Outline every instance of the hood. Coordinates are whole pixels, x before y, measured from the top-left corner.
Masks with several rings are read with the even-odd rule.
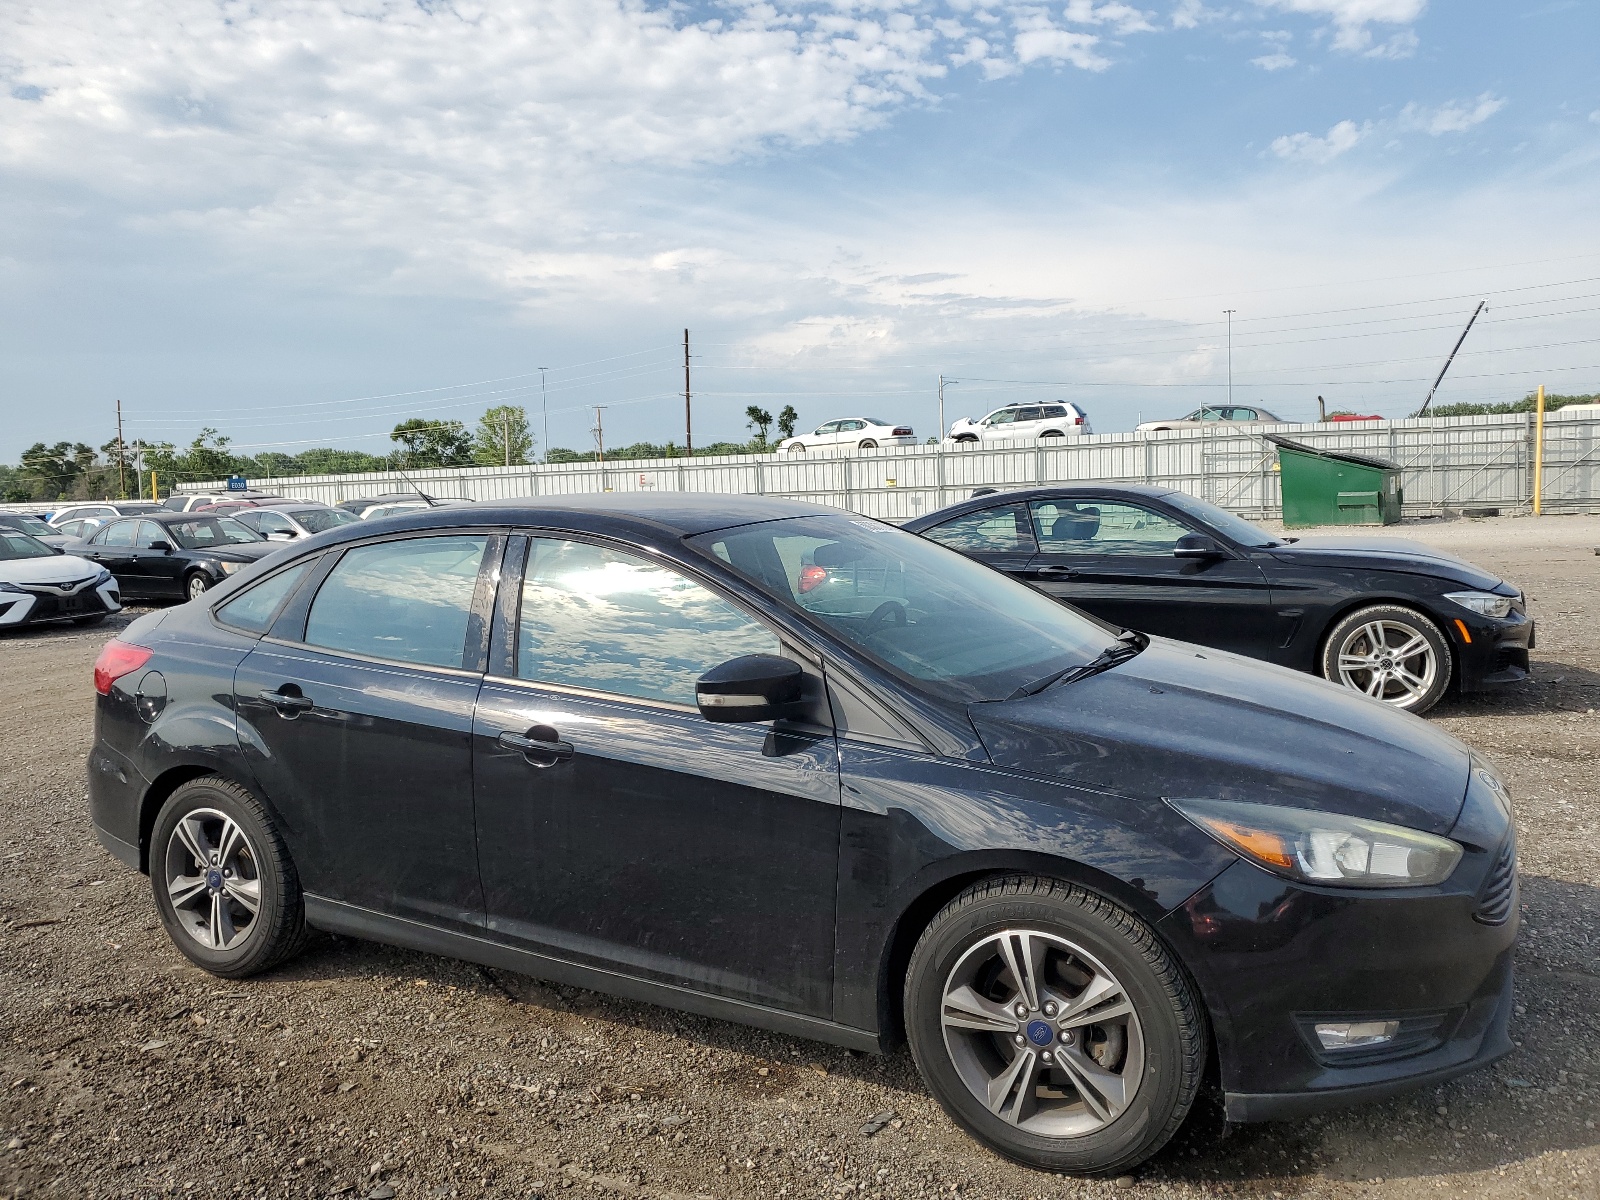
[[[22,585],[35,584],[57,584],[72,583],[96,577],[102,572],[98,564],[70,555],[52,555],[47,557],[7,560],[0,560],[0,581]]]
[[[263,541],[232,543],[204,551],[220,559],[236,561],[257,561],[270,555],[285,547],[288,543]]]
[[[1022,699],[971,705],[968,714],[991,759],[1002,767],[1059,777],[1084,786],[1139,798],[1217,798],[1283,805],[1377,819],[1442,835],[1455,823],[1465,795],[1470,761],[1467,747],[1418,718],[1315,678],[1237,655],[1154,638],[1141,654],[1114,669]]]
[[[1283,562],[1331,566],[1368,566],[1378,569],[1436,576],[1480,590],[1490,590],[1502,584],[1498,577],[1458,556],[1434,546],[1404,538],[1352,535],[1331,535],[1301,538],[1292,543],[1270,548],[1272,555]]]

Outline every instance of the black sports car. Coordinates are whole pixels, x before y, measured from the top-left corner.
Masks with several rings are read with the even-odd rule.
[[[1212,646],[1313,673],[1415,713],[1427,711],[1453,686],[1464,692],[1526,678],[1535,631],[1521,591],[1486,571],[1435,547],[1398,538],[1352,536],[1280,537],[1180,490],[1088,483],[983,495],[914,519],[903,526],[1035,586],[1116,626]]]
[[[1500,781],[1460,743],[1415,718],[1277,667],[1139,634],[1124,635],[935,543],[839,510],[739,495],[578,496],[420,511],[305,538],[196,602],[139,617],[96,662],[96,738],[88,766],[91,814],[104,846],[151,877],[154,905],[181,953],[218,976],[250,976],[295,953],[307,924],[872,1051],[906,1036],[925,1079],[953,1119],[1005,1155],[1055,1171],[1121,1172],[1166,1143],[1210,1075],[1236,1121],[1289,1116],[1439,1081],[1508,1053],[1517,886],[1510,811]],[[841,579],[848,570],[875,591],[850,604]]]
[[[110,570],[128,597],[193,599],[254,562],[277,551],[280,547],[231,518],[197,513],[156,512],[144,516],[116,519],[102,526],[86,540],[69,547],[72,554],[91,560]]]

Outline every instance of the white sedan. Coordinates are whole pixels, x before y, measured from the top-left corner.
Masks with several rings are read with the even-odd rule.
[[[28,534],[13,530],[0,530],[0,629],[41,622],[64,621],[87,624],[103,620],[105,616],[122,608],[119,585],[109,572],[97,564],[75,556],[61,553]]]
[[[883,446],[916,445],[914,429],[906,425],[893,425],[874,418],[852,417],[826,422],[811,433],[798,435],[780,443],[778,450],[793,453],[803,453],[810,449],[837,447],[851,447],[861,449],[871,449]]]
[[[1086,435],[1092,432],[1087,415],[1081,408],[1070,402],[1045,404],[1012,404],[993,411],[981,419],[961,418],[951,426],[947,440],[957,444],[1037,438],[1053,438]]]

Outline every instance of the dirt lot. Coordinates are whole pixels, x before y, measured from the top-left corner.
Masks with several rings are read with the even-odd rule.
[[[1405,1099],[1303,1122],[1227,1129],[1208,1108],[1138,1178],[1092,1184],[1033,1172],[999,1161],[951,1127],[919,1085],[907,1054],[875,1058],[383,947],[323,937],[287,969],[244,984],[225,984],[187,965],[159,930],[144,878],[121,867],[95,844],[85,814],[83,768],[91,734],[89,664],[116,626],[0,636],[6,701],[0,793],[0,1197],[23,1196],[680,1196],[1076,1196],[1445,1197],[1600,1196],[1600,628],[1600,518],[1421,522],[1390,531],[1456,549],[1526,588],[1541,626],[1533,680],[1513,689],[1440,707],[1430,719],[1492,758],[1517,795],[1526,903],[1514,1055],[1493,1069]]]

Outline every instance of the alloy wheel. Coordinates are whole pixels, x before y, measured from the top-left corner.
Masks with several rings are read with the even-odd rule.
[[[209,589],[209,582],[203,575],[197,574],[190,577],[187,587],[187,593],[190,600],[198,599]]]
[[[1349,632],[1338,649],[1336,662],[1340,682],[1345,686],[1400,708],[1410,708],[1427,696],[1435,685],[1440,667],[1437,654],[1427,638],[1412,626],[1397,621],[1375,620],[1358,626]]]
[[[1145,1040],[1136,1011],[1124,986],[1098,958],[1064,937],[1036,930],[1006,929],[977,941],[957,962],[944,985],[941,1016],[945,1046],[963,1084],[992,1114],[1022,1130],[1038,1135],[1067,1138],[1092,1134],[1116,1120],[1132,1101],[1144,1074]]]
[[[234,949],[252,930],[261,906],[261,886],[258,855],[238,822],[214,808],[196,808],[179,818],[166,847],[164,881],[178,924],[205,949],[216,951]]]

